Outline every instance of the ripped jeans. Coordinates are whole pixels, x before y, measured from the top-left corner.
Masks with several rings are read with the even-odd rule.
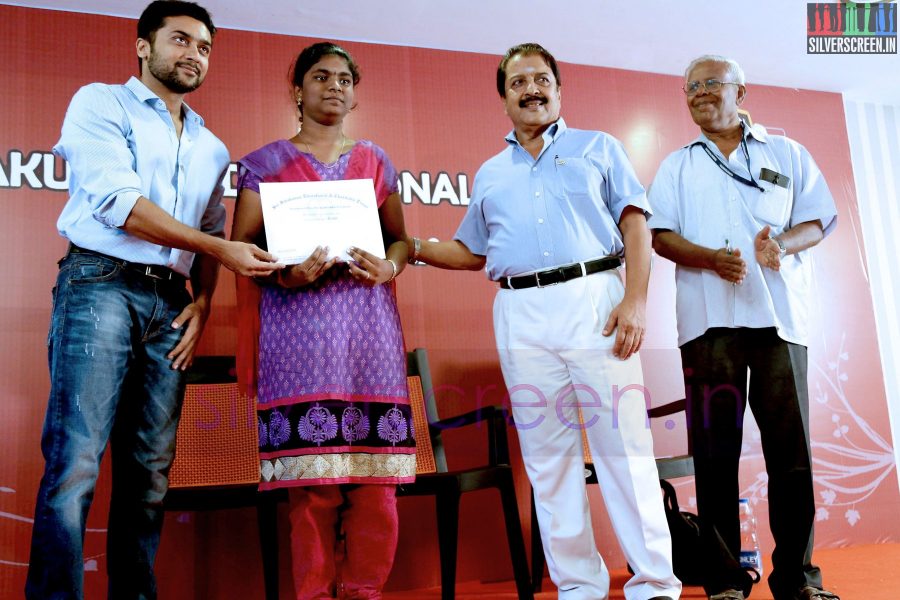
[[[166,355],[177,345],[183,330],[170,327],[173,320],[191,300],[182,279],[167,281],[152,278],[107,257],[70,252],[62,261],[53,295],[53,312],[48,342],[51,388],[41,444],[45,467],[37,498],[26,592],[27,599],[81,599],[83,594],[85,528],[102,457],[108,441],[112,447],[112,495],[109,513],[106,558],[110,598],[156,599],[156,586],[152,569],[163,521],[162,500],[166,493],[184,387],[184,372],[172,370]]]

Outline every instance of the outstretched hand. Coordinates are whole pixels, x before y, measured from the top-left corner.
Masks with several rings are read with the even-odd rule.
[[[755,237],[754,243],[756,260],[762,266],[767,267],[775,271],[779,271],[781,264],[781,249],[777,242],[770,236],[771,230],[770,226],[766,224]]]
[[[274,256],[253,244],[236,241],[225,241],[223,249],[215,256],[226,268],[240,275],[251,277],[265,276],[285,266],[277,262]]]

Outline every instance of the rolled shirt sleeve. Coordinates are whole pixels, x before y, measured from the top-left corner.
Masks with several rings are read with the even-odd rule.
[[[201,219],[200,230],[204,233],[221,238],[225,238],[226,210],[223,203],[224,189],[222,182],[227,173],[227,169],[219,175],[219,183],[215,188]]]
[[[72,180],[70,189],[76,186],[84,191],[83,198],[89,203],[91,212],[95,220],[107,227],[118,228],[123,226],[141,194],[141,179],[135,170],[135,157],[129,144],[130,128],[123,108],[107,86],[89,85],[79,90],[71,101],[62,129],[61,137],[52,152],[69,162]]]

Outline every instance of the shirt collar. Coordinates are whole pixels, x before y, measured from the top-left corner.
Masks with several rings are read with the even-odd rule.
[[[768,139],[768,135],[766,130],[761,124],[755,124],[751,126],[747,126],[742,120],[743,126],[743,137],[746,139],[751,137],[762,143],[767,143]],[[702,143],[705,145],[712,144],[711,140],[706,135],[701,132],[698,137],[691,142],[682,147],[685,148],[690,148],[698,143]]]
[[[563,118],[561,117],[547,129],[542,136],[544,140],[544,147],[546,148],[551,143],[560,137],[567,128],[567,126]],[[505,140],[512,145],[520,145],[515,134],[515,128],[506,135]]]
[[[165,103],[152,91],[142,82],[137,78],[133,76],[126,82],[125,87],[129,89],[140,102],[154,105],[154,108],[165,108]],[[183,109],[186,120],[193,122],[200,126],[205,125],[202,117],[191,109],[188,104],[183,102]]]

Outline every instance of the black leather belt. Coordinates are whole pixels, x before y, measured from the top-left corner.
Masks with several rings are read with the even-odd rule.
[[[600,259],[579,263],[572,264],[545,270],[526,275],[505,278],[500,280],[500,286],[504,289],[523,289],[535,287],[543,287],[555,285],[574,279],[619,267],[622,261],[617,257],[606,257]]]
[[[186,280],[185,276],[164,266],[144,264],[126,261],[122,259],[92,250],[82,248],[70,242],[69,249],[69,253],[89,255],[97,256],[114,262],[125,268],[138,272],[144,276],[165,281],[182,282]]]

